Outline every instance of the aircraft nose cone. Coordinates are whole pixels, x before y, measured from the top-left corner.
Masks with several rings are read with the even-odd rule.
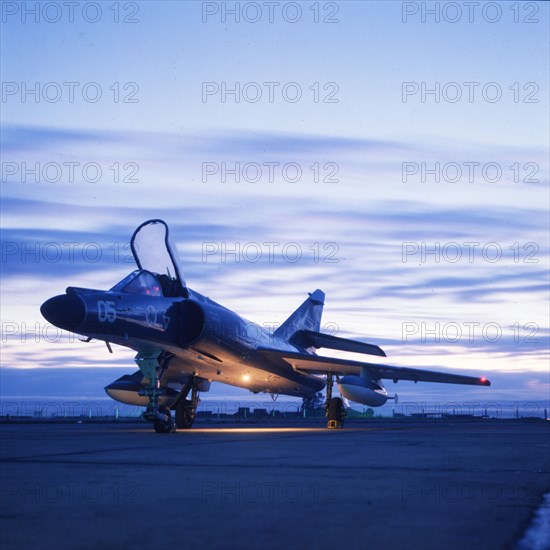
[[[86,316],[86,312],[84,303],[78,296],[65,294],[53,297],[44,302],[40,309],[43,316],[47,321],[60,328],[70,331],[74,331],[83,323]]]

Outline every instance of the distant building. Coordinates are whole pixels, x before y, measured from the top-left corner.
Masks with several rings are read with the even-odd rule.
[[[250,408],[248,407],[239,407],[237,411],[233,416],[239,418],[245,418],[250,417]]]

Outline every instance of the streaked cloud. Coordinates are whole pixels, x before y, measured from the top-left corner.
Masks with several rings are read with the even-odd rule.
[[[101,391],[104,384],[135,367],[130,349],[116,348],[111,356],[100,342],[86,344],[47,325],[38,312],[40,303],[70,285],[109,288],[135,267],[127,244],[136,225],[155,216],[170,223],[188,285],[261,324],[278,324],[315,288],[326,290],[325,330],[383,345],[391,364],[488,374],[495,384],[488,390],[399,383],[400,398],[418,413],[427,402],[548,399],[548,280],[549,254],[548,185],[548,6],[541,2],[536,24],[516,22],[510,9],[497,21],[422,22],[420,14],[404,22],[397,2],[336,2],[338,24],[315,21],[308,9],[298,23],[287,23],[276,5],[274,22],[264,16],[258,23],[222,21],[221,11],[204,21],[203,2],[140,2],[135,24],[114,23],[106,8],[97,24],[86,21],[78,7],[71,21],[65,8],[58,23],[13,13],[2,25],[2,81],[13,91],[2,97],[2,202],[2,340],[1,397],[54,395],[108,402]],[[476,100],[449,101],[443,94],[403,96],[403,82],[440,90],[448,83],[476,85]],[[261,404],[264,397],[218,385],[204,400],[237,398]],[[242,92],[247,83],[264,94],[254,103],[240,93],[204,95],[205,82]],[[499,102],[487,102],[479,93],[488,81],[503,92]],[[291,81],[303,92],[299,102],[286,101],[279,92]],[[87,101],[81,93],[87,82],[102,92],[100,101]],[[42,95],[46,84],[63,93],[58,102]],[[276,95],[267,101],[265,82],[272,82]],[[69,100],[67,82],[73,82],[75,96]],[[332,102],[325,102],[327,90],[337,91]],[[525,101],[526,93],[536,89],[533,102]]]
[[[118,161],[139,159],[139,183],[68,181],[19,181],[16,173],[3,183],[3,356],[4,366],[55,369],[61,363],[76,370],[99,364],[114,369],[123,364],[134,370],[129,350],[121,358],[105,357],[105,350],[73,341],[67,346],[52,345],[45,337],[33,342],[33,323],[44,323],[37,311],[41,302],[70,285],[108,288],[134,268],[128,245],[133,228],[151,216],[166,219],[178,244],[181,264],[190,286],[259,323],[280,323],[303,299],[305,292],[321,287],[328,293],[324,322],[341,335],[382,344],[391,352],[391,363],[436,369],[473,370],[491,375],[514,368],[518,361],[529,365],[527,372],[540,373],[548,349],[548,325],[544,305],[547,298],[548,224],[540,186],[522,187],[506,181],[506,195],[473,208],[464,195],[450,208],[447,184],[403,184],[401,160],[429,151],[437,157],[437,145],[325,136],[255,133],[184,135],[64,130],[11,125],[2,135],[9,163],[97,163],[107,167]],[[215,159],[217,163],[258,162],[299,163],[307,173],[294,185],[277,175],[272,182],[202,181],[200,166]],[[472,343],[464,332],[456,343],[449,338],[434,342],[418,333],[403,341],[404,325],[413,322],[432,332],[437,323],[479,324],[497,323],[503,334],[497,342],[478,334]],[[310,163],[328,158],[339,167],[338,183],[315,182],[307,172]],[[462,187],[483,197],[494,195],[494,185],[479,181]],[[406,388],[410,395],[448,395],[457,389],[428,389]],[[488,243],[496,243],[503,255],[497,262],[485,259],[482,252]],[[536,323],[537,343],[515,341],[526,337],[527,323]],[[283,250],[290,244],[301,253],[298,262]],[[525,368],[514,375],[516,387],[525,385]],[[458,243],[462,257],[456,263],[450,247]],[[242,395],[242,391],[222,387],[215,392]],[[245,251],[260,251],[260,258],[251,262]],[[60,384],[69,395],[74,389],[68,379]],[[504,158],[508,152],[494,150],[491,158]],[[377,169],[364,179],[373,158]],[[532,159],[541,152],[534,150],[523,154]],[[472,260],[468,245],[477,242]],[[537,248],[524,250],[525,243],[534,243]],[[517,322],[517,336],[509,328]],[[531,383],[529,396],[538,393]]]

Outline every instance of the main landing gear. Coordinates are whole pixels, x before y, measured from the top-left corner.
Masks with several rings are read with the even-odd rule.
[[[167,407],[159,407],[156,414],[152,410],[149,418],[147,417],[151,401],[144,415],[145,419],[152,419],[154,428],[156,433],[169,433],[177,430],[175,428],[186,429],[190,429],[195,419],[198,406],[200,402],[199,395],[199,384],[193,376],[188,384],[183,387],[177,400],[172,406],[175,412],[175,423],[172,417],[171,410]],[[187,398],[191,392],[191,399]]]
[[[185,429],[189,429],[191,428],[196,415],[196,411],[200,401],[198,383],[194,376],[190,381],[182,390],[174,406],[176,415],[176,424],[178,428]],[[191,399],[187,399],[190,391],[191,393]]]
[[[333,381],[333,376],[330,372],[327,376],[327,384],[325,408],[325,415],[327,418],[327,428],[332,429],[339,429],[343,427],[344,418],[347,414],[342,399],[339,397],[332,397]]]

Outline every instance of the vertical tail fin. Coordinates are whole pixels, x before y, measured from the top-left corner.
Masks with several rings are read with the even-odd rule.
[[[319,332],[320,328],[320,324],[324,303],[325,294],[322,290],[317,289],[300,305],[274,333],[274,335],[287,341],[298,331],[305,330]]]

